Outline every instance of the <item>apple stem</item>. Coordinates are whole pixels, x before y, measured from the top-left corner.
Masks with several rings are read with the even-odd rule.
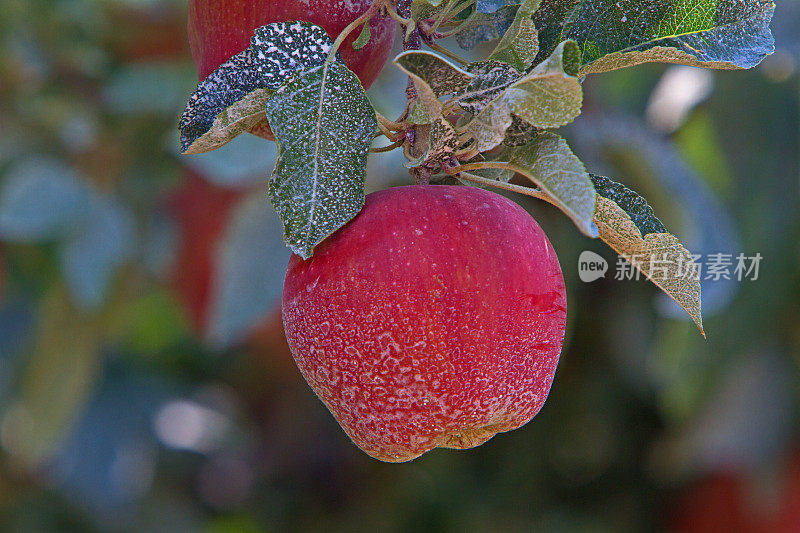
[[[360,16],[354,20],[340,32],[333,44],[325,63],[332,63],[335,59],[336,54],[345,39],[356,29],[365,23],[367,23],[373,16],[377,14],[380,9],[385,6],[388,0],[374,0],[368,9]]]
[[[405,32],[404,35],[410,32],[412,28],[410,28],[414,22],[412,17],[405,18],[398,13],[391,4],[387,3],[385,6],[387,13],[394,19],[403,27]]]

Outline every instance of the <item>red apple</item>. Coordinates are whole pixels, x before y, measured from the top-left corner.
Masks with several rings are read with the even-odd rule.
[[[179,244],[171,278],[172,284],[188,314],[196,332],[202,336],[207,324],[210,300],[215,276],[215,258],[217,247],[223,235],[236,202],[242,197],[243,192],[215,186],[193,172],[187,172],[187,179],[181,187],[169,200],[169,210],[175,218],[179,228]]]
[[[196,335],[203,337],[207,331],[214,287],[218,279],[217,254],[237,203],[247,192],[214,186],[198,174],[187,171],[184,183],[168,200],[168,208],[177,225],[179,241],[175,260],[170,275],[170,282],[190,321]],[[267,314],[255,325],[245,342],[253,349],[255,355],[281,365],[291,360],[283,331],[279,307],[276,303],[275,309]]]
[[[124,3],[110,3],[107,9],[114,28],[109,37],[109,41],[106,45],[107,49],[123,60],[128,61],[151,61],[184,57],[187,50],[186,43],[186,31],[182,9],[174,9],[178,6],[166,6],[162,4],[150,5],[131,5]]]
[[[269,23],[293,20],[302,20],[322,26],[333,39],[351,22],[366,11],[373,0],[190,0],[188,11],[188,30],[191,52],[199,71],[200,79],[204,79],[223,62],[248,47],[255,28]],[[369,87],[379,74],[389,56],[393,44],[396,22],[388,16],[375,16],[370,23],[371,38],[367,45],[359,50],[353,50],[352,43],[361,31],[356,30],[345,40],[340,49],[344,61],[359,77],[365,88]]]
[[[748,532],[766,531],[747,504],[748,483],[743,475],[731,472],[721,472],[707,476],[691,486],[681,497],[676,507],[673,519],[673,531],[684,533],[711,533],[719,531]]]
[[[566,305],[564,279],[554,250],[538,224],[521,207],[500,195],[476,188],[457,186],[406,186],[370,194],[362,211],[356,218],[319,245],[313,258],[304,261],[296,254],[290,259],[283,292],[283,319],[288,342],[301,373],[356,445],[373,457],[387,462],[406,462],[436,447],[467,448],[482,444],[497,433],[516,429],[533,419],[546,400],[557,365],[565,331]]]

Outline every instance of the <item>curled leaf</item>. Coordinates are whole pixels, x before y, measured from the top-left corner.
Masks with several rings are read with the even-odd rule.
[[[701,307],[701,292],[699,276],[691,254],[673,234],[669,233],[644,199],[632,190],[606,177],[590,175],[598,196],[594,219],[599,230],[601,239],[639,270],[685,310],[703,334]]]
[[[407,74],[425,82],[433,92],[437,98],[463,91],[474,76],[470,73],[455,65],[438,55],[428,51],[410,50],[400,54],[394,59],[394,63]]]
[[[274,91],[299,74],[322,65],[326,60],[333,43],[325,30],[318,26],[305,22],[279,22],[260,27],[255,31],[249,47],[220,66],[198,85],[197,90],[190,97],[179,124],[182,152],[188,154],[210,151],[228,142],[241,133],[257,125],[264,120],[264,106]]]
[[[498,95],[474,116],[467,129],[476,140],[478,151],[488,151],[503,142],[508,128],[512,125],[514,115],[535,128],[552,128],[564,125],[572,121],[580,114],[582,103],[582,89],[576,76],[580,60],[580,53],[575,42],[567,40],[558,46],[548,59],[538,65],[528,74],[519,78],[512,83],[495,87],[483,93],[490,96]],[[478,104],[483,105],[483,101],[478,100]]]

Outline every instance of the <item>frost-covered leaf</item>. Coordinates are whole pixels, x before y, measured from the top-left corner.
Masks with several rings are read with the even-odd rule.
[[[521,2],[521,0],[476,0],[476,10],[480,13],[485,13],[487,14],[496,12],[499,9],[506,6],[515,5],[519,5]]]
[[[132,251],[135,239],[134,217],[126,207],[112,197],[95,197],[90,204],[82,222],[61,244],[59,251],[62,273],[76,303],[80,308],[95,308],[102,303],[113,274],[128,258]]]
[[[582,89],[576,76],[580,57],[576,43],[566,40],[556,48],[549,58],[535,67],[532,72],[513,84],[506,92],[503,98],[507,103],[512,113],[534,126],[541,128],[559,127],[573,121],[580,113],[582,102]]]
[[[539,6],[540,0],[526,0],[520,7],[515,15],[515,19],[511,26],[506,32],[488,59],[507,62],[520,72],[524,72],[530,67],[538,52],[538,34],[531,16]]]
[[[480,112],[476,114],[468,129],[477,142],[477,150],[484,151],[491,149],[503,142],[507,129],[512,123],[512,116],[518,117],[532,126],[539,128],[553,128],[567,124],[580,114],[582,102],[582,89],[576,77],[580,54],[574,41],[567,41],[560,44],[547,60],[541,63],[528,74],[508,86],[505,90]]]
[[[507,129],[505,133],[504,144],[512,147],[525,145],[533,141],[538,132],[536,128],[527,122],[516,116],[513,116],[511,124]]]
[[[593,238],[597,236],[597,229],[593,222],[595,212],[596,194],[595,189],[583,164],[572,152],[562,137],[550,132],[542,132],[528,145],[507,149],[504,156],[508,158],[508,168],[525,176],[550,197],[554,204],[570,217],[582,233]]]
[[[284,225],[284,238],[288,246],[302,258],[310,258],[316,245],[355,216],[363,206],[366,161],[377,124],[375,113],[356,75],[340,62],[335,61],[300,75],[279,89],[267,104],[266,115],[279,143],[279,154],[269,187],[270,198]]]
[[[470,50],[482,42],[495,40],[503,37],[514,22],[518,5],[503,7],[492,13],[478,13],[469,19],[454,36],[459,45],[466,50]]]
[[[541,0],[540,8],[533,14],[533,19],[538,32],[539,52],[534,63],[540,62],[549,56],[552,52],[564,39],[563,32],[565,24],[576,17],[582,0]]]
[[[280,222],[270,208],[266,206],[259,194],[244,201],[235,209],[215,259],[217,278],[210,305],[210,317],[207,330],[208,338],[213,345],[224,348],[242,340],[252,329],[280,304],[280,297],[289,254],[283,243]]]
[[[394,59],[394,63],[409,76],[413,76],[425,82],[433,92],[437,98],[463,91],[469,83],[473,75],[438,55],[428,51],[410,50],[400,54]]]
[[[408,120],[415,124],[430,124],[442,115],[443,106],[436,93],[426,79],[424,68],[420,68],[414,56],[408,56],[401,54],[401,62],[396,64],[406,73],[414,85],[416,92],[416,96],[413,107],[409,115]],[[423,62],[423,66],[431,61],[427,61]],[[407,64],[409,68],[405,68]]]
[[[440,13],[442,9],[446,6],[447,2],[443,0],[413,0],[411,7],[411,16],[415,21],[419,21],[433,17]]]
[[[263,121],[265,104],[272,93],[299,74],[318,67],[324,63],[333,44],[325,30],[318,26],[305,22],[278,22],[258,28],[253,35],[250,46],[221,65],[198,85],[196,92],[190,98],[179,123],[182,151],[188,154],[209,151],[226,143],[236,136]]]
[[[642,125],[641,122],[622,117],[605,114],[601,117],[586,117],[580,121],[580,127],[572,130],[570,140],[577,152],[582,154],[590,168],[605,169],[609,175],[615,170],[626,173],[626,180],[657,188],[658,192],[680,209],[673,217],[684,238],[684,245],[694,253],[706,258],[708,254],[741,250],[735,224],[730,215],[705,182],[680,156],[672,144]],[[704,317],[719,312],[727,307],[741,287],[734,277],[714,279],[705,275],[701,281]],[[657,309],[672,317],[684,315],[685,311],[664,293],[659,299]]]
[[[769,26],[775,6],[771,0],[672,0],[584,0],[574,19],[564,25],[563,37],[579,42],[583,55],[582,74],[608,71],[647,62],[665,62],[726,69],[753,67],[774,50],[774,41]]]
[[[36,242],[59,237],[75,223],[82,218],[91,198],[90,190],[67,165],[52,158],[40,157],[24,161],[11,168],[5,176],[0,187],[0,237],[5,240],[25,242]]]
[[[668,232],[651,208],[641,196],[623,185],[601,176],[592,175],[591,179],[598,194],[594,220],[600,232],[600,236],[611,248],[624,257],[681,306],[690,316],[702,333],[701,292],[699,276],[691,254],[674,235]]]
[[[467,86],[462,93],[455,95],[454,98],[462,108],[473,113],[477,113],[484,109],[489,103],[502,94],[513,83],[521,78],[521,73],[507,63],[499,61],[485,61],[469,65],[468,69],[472,77]]]
[[[511,126],[513,119],[508,105],[501,97],[496,101],[492,102],[473,118],[471,122],[467,125],[466,129],[475,140],[475,147],[479,152],[483,152],[493,149],[502,143],[505,137],[507,129]]]

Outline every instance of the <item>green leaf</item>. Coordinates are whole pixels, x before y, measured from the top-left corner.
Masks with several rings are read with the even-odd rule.
[[[447,62],[432,53],[411,51],[400,55],[395,60],[395,64],[408,75],[416,89],[416,98],[408,120],[415,124],[431,124],[442,115],[443,106],[439,99],[442,94],[447,94],[466,84],[468,77],[467,73],[460,72]],[[437,88],[435,90],[431,83]]]
[[[502,143],[511,124],[513,114],[530,125],[539,128],[550,128],[562,126],[570,122],[580,114],[582,102],[582,90],[576,75],[580,56],[576,42],[567,41],[560,44],[547,60],[541,63],[528,74],[507,87],[504,92],[477,114],[467,128],[476,140],[478,150],[484,152]]]
[[[580,114],[582,103],[582,90],[577,77],[577,69],[580,59],[580,53],[576,43],[572,41],[565,41],[558,46],[547,60],[536,66],[532,72],[518,81],[509,88],[504,96],[512,112],[533,126],[544,128],[558,127],[570,123]]]
[[[269,186],[270,198],[284,226],[284,238],[290,249],[305,259],[311,257],[315,246],[355,216],[363,205],[367,157],[377,125],[375,113],[357,76],[340,62],[336,61],[303,73],[277,91],[267,104],[266,115],[279,144],[279,153]]]
[[[6,448],[29,464],[37,465],[51,457],[67,434],[92,392],[93,386],[100,370],[102,339],[102,317],[96,314],[83,314],[73,307],[65,290],[59,287],[46,296],[41,309],[36,341],[30,360],[20,380],[18,398],[11,406],[5,416],[4,433]]]
[[[354,50],[359,50],[365,46],[369,41],[371,37],[371,32],[369,24],[369,21],[366,21],[363,26],[362,31],[353,43],[352,46]]]
[[[463,91],[474,76],[433,52],[414,50],[410,50],[400,54],[394,59],[394,63],[409,76],[413,76],[427,84],[433,92],[437,98]]]
[[[573,21],[566,21],[562,37],[577,40],[583,53],[582,74],[602,72],[648,62],[679,63],[705,67],[729,69],[753,67],[774,50],[774,41],[769,26],[775,5],[770,0],[693,0],[689,1],[667,0],[584,0]]]
[[[188,102],[179,123],[182,153],[189,154],[207,152],[223,145],[264,120],[264,106],[274,91],[299,74],[324,64],[333,42],[321,27],[305,22],[280,22],[261,27],[256,30],[249,47],[223,64],[200,83]]]
[[[411,7],[411,16],[414,21],[419,21],[433,17],[439,14],[444,7],[448,4],[442,0],[413,0]]]
[[[597,236],[597,227],[593,224],[596,198],[595,188],[583,164],[572,152],[562,137],[550,132],[542,132],[528,145],[506,149],[504,157],[508,157],[506,168],[523,175],[529,179],[546,194],[552,202],[571,218],[582,233],[593,238]]]
[[[624,257],[683,308],[705,336],[702,325],[700,280],[691,254],[674,235],[668,232],[646,201],[635,192],[621,184],[602,176],[590,175],[598,196],[594,219],[601,237],[611,248]]]
[[[506,32],[490,56],[489,60],[503,61],[513,66],[516,70],[523,72],[531,66],[538,52],[538,34],[531,15],[539,6],[540,0],[527,0],[520,7],[515,15],[515,19],[511,26]]]
[[[564,39],[563,34],[565,24],[574,19],[579,11],[582,0],[541,0],[540,8],[533,14],[533,19],[538,32],[539,52],[534,63],[538,63],[547,58]]]
[[[477,13],[468,20],[455,35],[456,42],[465,50],[470,50],[482,42],[490,41],[502,38],[515,21],[518,5],[509,6],[503,7],[492,13]]]

